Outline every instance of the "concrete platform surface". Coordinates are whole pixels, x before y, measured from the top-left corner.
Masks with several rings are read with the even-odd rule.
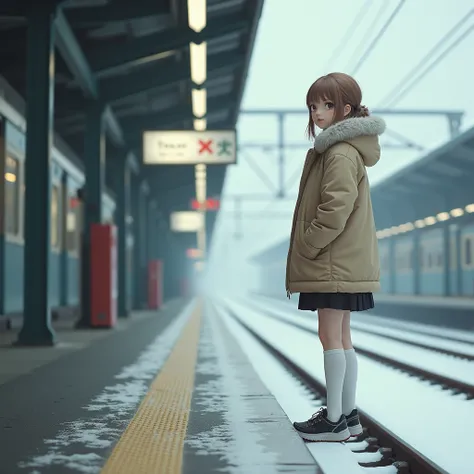
[[[64,474],[68,473],[139,474],[262,473],[268,474],[284,472],[318,474],[322,471],[273,396],[260,380],[251,363],[211,305],[181,300],[170,303],[164,310],[135,317],[115,331],[76,331],[66,328],[59,332],[64,347],[35,349],[0,349],[8,358],[11,351],[16,351],[14,376],[0,384],[0,474]]]

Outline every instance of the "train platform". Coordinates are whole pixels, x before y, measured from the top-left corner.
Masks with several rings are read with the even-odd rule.
[[[182,298],[171,300],[158,311],[137,311],[110,330],[75,329],[72,319],[53,322],[59,341],[54,347],[12,347],[18,328],[0,335],[0,474],[64,474],[68,473],[103,474],[278,473],[353,474],[465,474],[470,438],[465,420],[474,417],[473,336],[463,331],[390,325],[371,316],[353,319],[353,340],[359,361],[358,406],[364,433],[344,443],[305,443],[292,427],[292,422],[303,420],[325,403],[324,371],[314,315],[296,311],[289,303],[247,295],[210,296],[195,298]],[[443,441],[443,449],[438,449],[438,426],[456,434]],[[433,410],[441,405],[446,408],[433,417]]]
[[[162,310],[135,312],[129,319],[121,320],[115,330],[74,330],[71,320],[54,322],[59,342],[52,348],[12,348],[16,330],[2,333],[0,343],[0,474],[27,473],[31,474],[102,473],[124,474],[233,472],[238,473],[329,473],[324,464],[331,466],[336,457],[345,474],[362,472],[349,451],[339,444],[322,449],[319,461],[294,430],[290,419],[253,367],[249,358],[233,335],[220,310],[208,300],[180,299],[169,302]]]

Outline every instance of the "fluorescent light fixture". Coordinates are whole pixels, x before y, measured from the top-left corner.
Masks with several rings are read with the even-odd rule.
[[[445,221],[449,219],[450,218],[450,214],[447,212],[440,212],[442,213],[438,213],[437,216],[436,216],[439,221]]]
[[[426,225],[434,225],[436,222],[436,218],[433,216],[429,216],[425,218],[424,221]]]
[[[204,223],[204,217],[201,213],[193,211],[181,211],[179,212],[173,212],[170,217],[171,222],[170,225],[172,231],[177,232],[197,232],[203,227]]]
[[[196,198],[198,202],[202,203],[206,201],[206,183],[203,179],[203,181],[196,181]]]
[[[200,119],[194,119],[194,129],[197,131],[205,131],[207,127],[207,120],[204,118]]]
[[[204,83],[206,79],[207,73],[207,43],[196,44],[191,42],[190,45],[190,54],[191,76],[192,81],[196,84],[200,85]]]
[[[452,209],[450,212],[453,217],[459,217],[463,215],[464,215],[464,210],[460,208],[454,208],[456,209]]]
[[[474,213],[474,204],[470,204],[466,206],[465,209],[468,213]]]
[[[194,116],[201,118],[206,114],[207,108],[207,93],[206,89],[192,89],[192,107]]]
[[[188,0],[187,4],[188,6],[188,21],[189,27],[193,30],[198,33],[204,29],[206,25],[207,21],[207,9],[206,0]]]
[[[411,223],[404,223],[406,224],[401,224],[399,227],[400,231],[404,233],[407,232],[411,231],[414,229],[414,225]]]
[[[426,224],[425,223],[423,219],[420,219],[415,221],[415,225],[417,228],[421,228],[425,227]]]

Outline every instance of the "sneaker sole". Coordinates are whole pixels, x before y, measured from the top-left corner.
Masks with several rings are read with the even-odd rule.
[[[348,429],[352,438],[358,436],[363,433],[363,428],[361,424],[358,424],[354,426],[349,426]]]
[[[342,442],[347,441],[351,436],[351,432],[347,429],[346,429],[338,433],[321,433],[313,434],[301,432],[296,430],[300,436],[302,438],[307,441],[320,442]]]

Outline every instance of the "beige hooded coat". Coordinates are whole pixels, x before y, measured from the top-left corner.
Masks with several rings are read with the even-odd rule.
[[[314,147],[308,151],[301,178],[299,191],[294,213],[286,271],[286,289],[288,295],[297,292],[352,293],[375,292],[380,288],[379,279],[380,272],[377,240],[366,167],[374,166],[380,159],[380,151],[378,136],[385,131],[385,122],[379,117],[348,118],[327,128],[316,137]]]

